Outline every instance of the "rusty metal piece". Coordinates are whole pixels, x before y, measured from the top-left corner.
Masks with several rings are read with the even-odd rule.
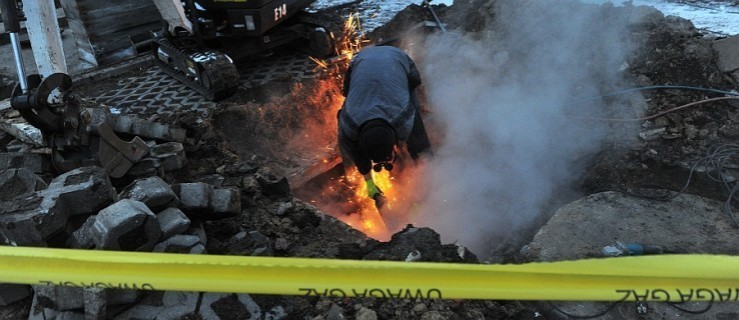
[[[119,178],[125,175],[128,170],[132,167],[134,163],[142,159],[149,151],[149,147],[142,139],[137,136],[133,138],[130,142],[126,142],[120,139],[113,131],[108,124],[103,122],[98,125],[96,131],[100,136],[98,156],[101,165],[108,173],[112,178]]]

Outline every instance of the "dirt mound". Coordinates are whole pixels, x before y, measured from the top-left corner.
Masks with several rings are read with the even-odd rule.
[[[737,110],[723,102],[716,102],[678,111],[671,110],[687,103],[723,95],[706,91],[674,87],[640,91],[646,102],[633,110],[633,119],[665,112],[663,116],[647,120],[633,120],[642,131],[664,127],[664,134],[649,141],[637,138],[640,132],[615,130],[625,135],[600,152],[587,171],[582,186],[586,193],[608,190],[620,190],[656,184],[675,190],[683,183],[688,164],[704,156],[710,145],[735,141],[737,132],[726,127],[736,123]],[[205,228],[213,239],[208,249],[219,254],[267,254],[281,256],[329,257],[356,259],[403,260],[412,259],[418,251],[423,261],[476,262],[473,252],[460,257],[456,246],[442,244],[437,233],[430,229],[408,228],[394,236],[390,242],[382,243],[369,239],[296,199],[283,198],[278,200],[255,196],[248,200],[248,218],[209,223]],[[629,54],[623,83],[600,85],[606,90],[663,85],[729,90],[737,86],[718,70],[711,42],[695,29],[689,21],[674,17],[664,17],[660,12],[644,7],[620,7],[600,6],[602,15],[630,15],[633,20],[626,36],[638,49]],[[285,154],[284,150],[264,149],[280,140],[289,141],[301,126],[311,122],[307,110],[315,110],[332,99],[329,93],[320,93],[323,102],[308,101],[307,97],[316,93],[316,87],[295,87],[288,82],[268,85],[251,94],[251,102],[244,103],[237,99],[228,100],[223,111],[211,118],[221,139],[221,154],[235,155],[251,167],[272,164],[279,171],[294,165],[291,161],[298,154]],[[357,316],[370,309],[380,318],[426,317],[455,318],[523,318],[533,316],[534,312],[516,303],[465,301],[454,302],[434,301],[389,301],[378,299],[354,299],[350,300],[290,298],[291,304],[302,308],[294,314],[328,317],[333,315]],[[484,37],[496,23],[496,1],[478,0],[433,7],[450,30],[465,33],[471,37]],[[401,36],[408,28],[432,17],[427,9],[412,4],[387,24],[368,35],[370,39],[379,42]],[[719,188],[709,182],[698,179],[689,192],[715,198],[726,197]],[[201,142],[204,165],[213,168],[228,162],[221,159],[211,164],[214,145]],[[284,111],[265,111],[260,109],[264,104],[299,108],[294,117],[284,118]],[[629,95],[604,98],[611,108],[621,108]],[[519,239],[502,249],[513,257],[523,240]],[[274,92],[285,98],[274,98]],[[613,114],[625,114],[619,110]]]

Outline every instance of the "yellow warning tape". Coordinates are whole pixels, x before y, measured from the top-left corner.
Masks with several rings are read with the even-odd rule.
[[[626,301],[640,300],[659,301],[739,301],[739,256],[701,255],[664,255],[594,259],[546,263],[532,263],[517,265],[496,265],[285,258],[147,253],[16,247],[0,246],[0,283],[44,284],[86,287],[267,294],[349,297],[521,300]]]

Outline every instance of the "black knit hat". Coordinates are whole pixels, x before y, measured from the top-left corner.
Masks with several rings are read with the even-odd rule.
[[[394,130],[385,120],[375,119],[369,121],[360,128],[359,141],[359,145],[362,152],[375,162],[383,162],[391,160],[393,150],[396,140]]]

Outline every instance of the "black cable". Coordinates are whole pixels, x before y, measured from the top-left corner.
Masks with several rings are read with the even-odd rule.
[[[730,190],[729,194],[729,198],[727,200],[724,204],[724,210],[729,214],[730,218],[734,221],[735,225],[739,225],[738,221],[732,210],[732,200],[739,202],[739,197],[737,197],[737,193],[739,190],[739,182],[735,182],[734,187]]]
[[[590,319],[599,317],[603,316],[609,312],[619,303],[625,301],[625,298],[620,300],[612,303],[604,310],[596,314],[590,315],[577,315],[569,313],[561,309],[551,302],[547,302],[553,309],[569,318],[578,319]],[[703,314],[709,311],[713,306],[713,300],[710,300],[705,308],[698,310],[688,310],[679,306],[685,302],[678,303],[666,302],[669,306],[674,308],[678,310],[689,314],[696,315]]]
[[[612,310],[618,303],[625,301],[625,297],[620,300],[612,303],[604,310],[596,314],[592,315],[575,315],[567,312],[558,308],[555,304],[551,302],[547,302],[553,309],[562,314],[570,318],[577,319],[590,319],[600,317],[606,314]]]
[[[739,156],[739,144],[718,144],[710,147],[707,152],[706,156],[696,161],[691,168],[686,182],[680,190],[669,195],[652,196],[630,192],[624,192],[627,194],[642,197],[666,201],[674,198],[685,192],[690,184],[694,173],[699,166],[703,165],[705,168],[705,172],[710,180],[720,183],[723,190],[728,194],[728,198],[724,203],[723,209],[729,216],[735,226],[739,226],[739,221],[734,214],[732,208],[732,201],[739,201],[737,194],[739,190],[739,183],[736,178],[732,181],[729,181],[725,173],[725,165],[733,158]]]
[[[684,302],[678,303],[667,302],[668,305],[676,309],[686,313],[696,315],[705,313],[711,309],[713,305],[713,300],[709,300],[708,303],[707,307],[703,309],[695,311],[696,310],[691,310],[680,307],[678,305],[685,303]]]
[[[671,89],[688,90],[710,92],[724,95],[729,96],[739,96],[739,93],[724,90],[720,90],[711,88],[707,88],[687,86],[679,85],[657,85],[653,86],[649,86],[630,88],[617,91],[602,95],[579,99],[577,100],[591,100],[598,99],[611,96],[620,95],[620,94],[638,91],[656,90],[667,89]]]

